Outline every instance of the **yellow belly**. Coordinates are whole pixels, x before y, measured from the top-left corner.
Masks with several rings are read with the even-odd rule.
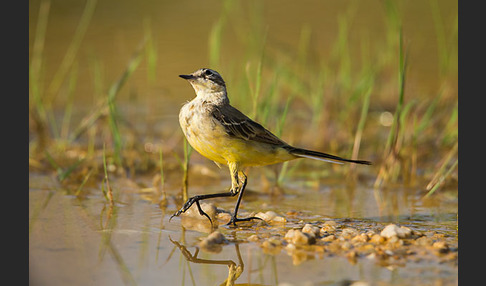
[[[181,111],[179,119],[181,127],[188,141],[193,148],[202,155],[211,160],[220,164],[236,163],[240,166],[260,166],[274,164],[297,158],[283,148],[256,141],[241,139],[227,134],[225,128],[213,118],[202,113],[193,112],[194,108],[191,107],[191,103],[187,103]]]
[[[226,164],[229,162],[235,162],[242,166],[258,166],[274,164],[297,158],[289,153],[285,149],[277,147],[273,147],[267,144],[252,141],[248,141],[225,135],[223,136],[215,136],[208,138],[193,136],[188,141],[194,149],[207,158],[220,164]]]

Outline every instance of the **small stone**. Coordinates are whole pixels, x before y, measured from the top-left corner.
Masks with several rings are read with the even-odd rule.
[[[303,233],[302,231],[294,229],[292,229],[287,232],[284,239],[296,245],[308,245],[313,244],[316,242],[315,237],[307,233]]]
[[[400,240],[397,235],[394,235],[388,238],[388,242],[391,244],[393,244],[399,241],[400,241]]]
[[[291,230],[288,230],[284,237],[284,239],[288,241],[292,240],[295,235],[295,232],[298,230],[293,229],[289,229]]]
[[[377,257],[376,253],[373,252],[369,254],[366,256],[366,258],[371,260],[376,258]]]
[[[407,227],[403,226],[400,227],[399,237],[402,238],[410,238],[412,235],[413,234],[413,230]]]
[[[363,281],[354,281],[356,282],[352,282],[352,283],[348,285],[351,286],[367,286],[371,285],[367,282]]]
[[[229,213],[223,212],[221,212],[217,214],[218,221],[219,220],[226,222],[229,222],[231,219],[231,214]]]
[[[327,250],[331,253],[337,253],[341,251],[342,247],[341,248],[342,244],[337,240],[332,240],[327,246]]]
[[[421,237],[415,240],[415,243],[420,246],[431,246],[433,244],[433,240],[431,238],[424,236]]]
[[[274,223],[285,223],[287,220],[283,217],[278,215],[273,211],[268,211],[264,213],[260,212],[255,215],[255,217],[259,217],[260,218],[266,222],[269,223],[273,222]]]
[[[349,250],[353,248],[353,246],[349,241],[345,241],[341,244],[341,248],[344,250]]]
[[[334,241],[336,238],[334,235],[328,235],[321,239],[321,241],[326,242]]]
[[[420,237],[421,237],[425,236],[425,234],[417,230],[414,230],[413,233],[415,236]]]
[[[211,203],[201,203],[200,205],[202,210],[211,218],[211,221],[215,222],[216,220],[217,209],[215,205]],[[207,217],[200,214],[198,208],[196,207],[191,207],[193,208],[189,208],[186,212],[181,215],[184,217],[188,217],[195,218],[203,220],[207,220]]]
[[[397,225],[393,224],[389,224],[384,228],[380,234],[380,235],[389,239],[394,236],[396,236],[399,238],[407,238],[411,237],[412,233],[412,231],[410,228],[402,226],[403,227],[398,227]]]
[[[320,230],[320,236],[324,236],[327,234],[334,233],[336,230],[337,223],[334,221],[326,221],[323,225]]]
[[[362,245],[355,249],[360,253],[366,255],[367,255],[374,252],[375,250],[375,246],[373,244],[367,243],[363,245]]]
[[[374,234],[375,236],[376,232],[372,230],[368,230],[370,231],[366,232],[366,235],[369,237],[367,238],[371,238]]]
[[[369,238],[366,233],[362,233],[360,234],[355,236],[350,240],[353,242],[358,243],[362,242],[366,242],[370,239]]]
[[[369,241],[374,244],[377,245],[383,244],[385,242],[385,238],[382,236],[378,234],[374,234],[370,239]]]
[[[285,217],[279,216],[277,216],[273,218],[272,221],[272,222],[277,223],[286,223],[287,221]]]
[[[441,233],[434,233],[433,238],[436,239],[443,239],[445,236],[445,234]]]
[[[441,253],[445,253],[449,251],[449,247],[447,243],[444,241],[437,241],[432,244],[432,247],[437,250]]]
[[[248,241],[253,242],[257,242],[259,239],[257,235],[255,234],[250,236],[247,238]]]
[[[288,243],[285,247],[285,249],[286,249],[288,253],[290,253],[298,248],[293,244],[291,242],[289,245]]]
[[[332,226],[337,227],[337,222],[332,220],[329,220],[325,222],[324,225]]]
[[[396,236],[392,236],[391,238],[387,240],[387,247],[394,249],[402,247],[404,244],[404,240],[401,239]]]
[[[457,261],[458,253],[456,252],[448,252],[448,253],[443,255],[442,260],[445,262],[450,261],[448,262],[453,261]]]
[[[302,232],[310,234],[314,236],[315,237],[319,235],[320,231],[319,227],[314,226],[310,224],[307,224],[303,227]]]
[[[218,231],[215,231],[202,240],[199,244],[200,248],[208,252],[215,253],[220,253],[222,249],[222,245],[227,243],[227,239],[225,238],[223,234]]]
[[[344,228],[342,231],[341,236],[346,239],[350,239],[358,235],[359,232],[356,229],[348,227],[349,228]]]
[[[392,250],[386,249],[385,248],[384,253],[389,256],[395,255],[394,254],[394,252]]]
[[[279,237],[271,237],[266,240],[273,244],[277,246],[279,246],[283,244],[283,240]]]

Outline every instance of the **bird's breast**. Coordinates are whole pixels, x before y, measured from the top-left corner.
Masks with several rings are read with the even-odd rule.
[[[181,128],[190,145],[199,153],[209,159],[221,164],[226,164],[227,162],[222,153],[225,147],[224,144],[226,134],[223,127],[218,125],[215,119],[211,115],[205,106],[193,102],[189,102],[180,109],[179,120]]]

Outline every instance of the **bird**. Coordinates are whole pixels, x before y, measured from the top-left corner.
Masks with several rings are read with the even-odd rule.
[[[370,161],[348,159],[326,153],[295,147],[283,141],[260,124],[251,119],[230,104],[225,81],[217,71],[207,68],[201,68],[190,74],[178,76],[190,82],[197,96],[184,104],[180,110],[179,117],[180,126],[188,142],[197,152],[216,163],[219,167],[227,165],[231,176],[231,187],[229,192],[197,195],[189,198],[180,209],[173,214],[170,219],[187,211],[195,203],[200,215],[207,217],[212,224],[211,218],[201,209],[200,201],[212,198],[238,196],[230,221],[226,224],[236,226],[237,222],[248,221],[261,218],[255,217],[239,218],[237,214],[247,183],[247,176],[243,171],[245,167],[271,165],[299,158],[307,158],[341,164],[345,162],[368,165],[372,165]]]

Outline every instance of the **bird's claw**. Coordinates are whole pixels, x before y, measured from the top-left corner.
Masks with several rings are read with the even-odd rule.
[[[176,212],[169,218],[169,223],[173,217],[181,215],[183,213],[184,213],[195,203],[201,216],[205,216],[210,222],[212,227],[213,225],[212,221],[211,219],[207,213],[203,211],[200,205],[199,200],[197,197],[192,197],[188,199],[181,209]]]
[[[261,218],[257,217],[237,218],[233,215],[231,218],[231,220],[225,225],[229,226],[231,225],[236,226],[237,221],[238,222],[249,221],[256,219],[258,220],[265,221]]]

